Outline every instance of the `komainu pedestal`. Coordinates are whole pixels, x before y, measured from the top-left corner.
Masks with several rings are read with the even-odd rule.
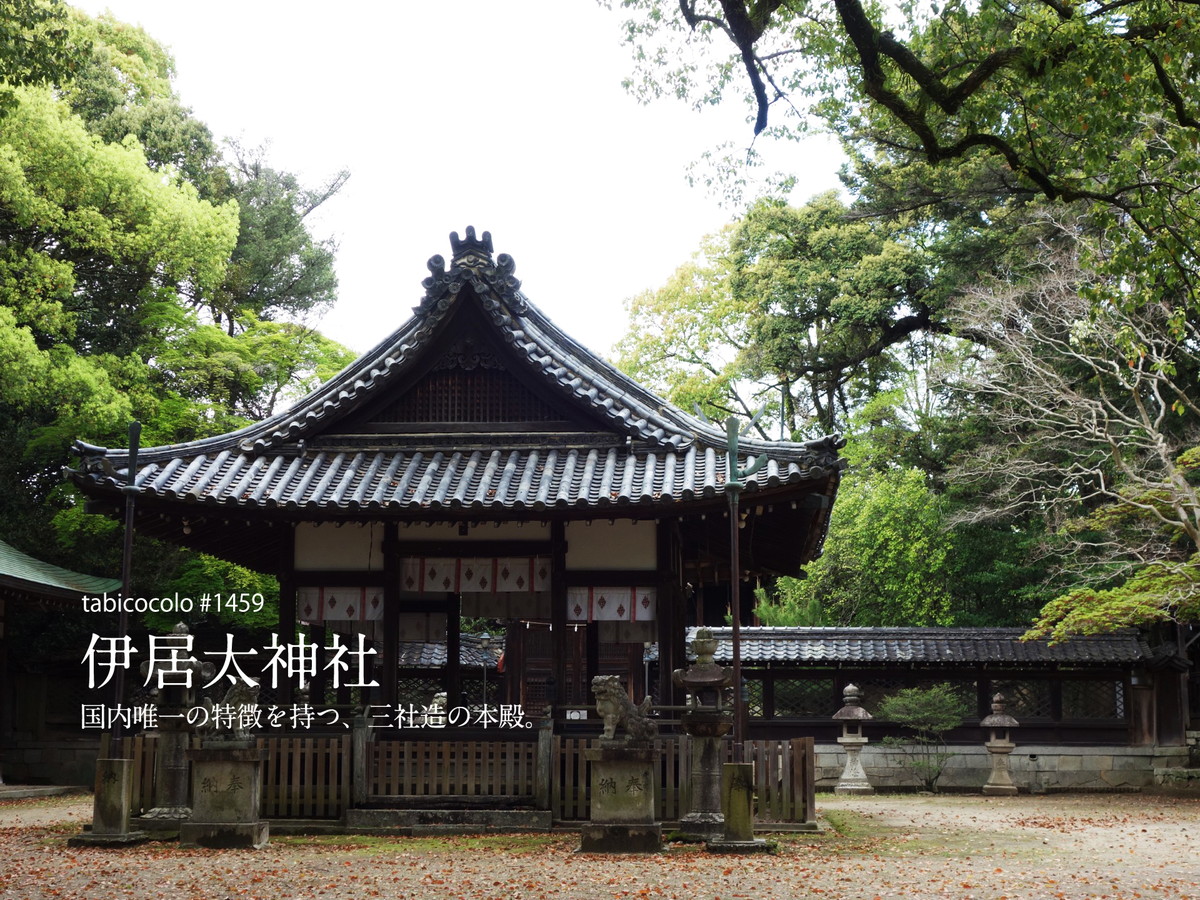
[[[132,759],[123,759],[102,758],[97,760],[92,824],[91,829],[69,839],[68,843],[73,846],[128,844],[146,840],[147,836],[142,830],[130,830],[132,795]]]
[[[582,827],[580,852],[605,853],[653,853],[662,851],[662,823],[655,821],[655,800],[657,780],[656,762],[650,744],[603,741],[600,747],[587,750],[584,754],[590,763],[590,822]]]
[[[211,740],[187,754],[192,764],[193,802],[191,818],[180,826],[180,846],[188,847],[231,848],[261,848],[269,842],[269,824],[261,818],[262,772],[266,751],[257,748],[252,741],[230,740]]]

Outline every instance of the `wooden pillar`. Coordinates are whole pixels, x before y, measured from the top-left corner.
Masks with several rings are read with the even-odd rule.
[[[566,657],[568,650],[567,626],[566,567],[567,546],[565,522],[555,520],[551,525],[552,557],[551,586],[551,620],[553,655],[554,701],[556,706],[564,701],[566,688]],[[553,709],[550,716],[557,716],[559,710]]]
[[[1131,729],[1130,743],[1135,746],[1148,746],[1156,743],[1157,731],[1155,715],[1155,703],[1154,686],[1148,674],[1144,672],[1135,672],[1129,680],[1129,713]]]
[[[1162,746],[1182,746],[1186,744],[1185,722],[1187,718],[1185,685],[1186,673],[1173,666],[1165,666],[1155,671],[1155,688],[1156,706],[1155,715],[1157,735],[1157,745]]]
[[[501,679],[502,690],[498,697],[500,703],[508,705],[523,705],[523,699],[520,692],[522,680],[519,675],[524,671],[521,637],[523,630],[518,622],[509,618],[505,623],[505,630],[501,660],[503,664],[504,672],[497,671],[497,677]]]
[[[297,628],[297,599],[295,569],[295,527],[287,527],[282,543],[279,576],[280,593],[279,604],[279,640],[281,644],[288,644],[294,641]],[[281,679],[277,700],[280,705],[289,705],[294,701],[293,684],[290,678]]]
[[[660,703],[666,706],[683,702],[672,679],[673,671],[685,665],[685,599],[681,582],[682,574],[681,545],[677,520],[664,518],[657,523],[657,583],[658,689],[656,693]]]
[[[590,622],[585,625],[585,651],[586,667],[583,680],[584,704],[590,703],[592,678],[600,673],[600,622]],[[633,687],[631,678],[629,688]],[[594,715],[589,709],[589,716]]]
[[[398,701],[398,642],[400,607],[400,567],[398,529],[396,522],[385,522],[382,550],[384,569],[384,587],[383,648],[379,658],[381,671],[374,673],[374,678],[380,683],[381,703],[394,709]]]
[[[313,623],[310,627],[312,641],[315,647],[315,668],[310,691],[310,703],[315,707],[324,708],[326,703],[327,673],[325,668],[327,661],[326,646],[328,639],[328,631],[324,623],[317,624]]]
[[[461,599],[458,593],[448,593],[445,600],[447,662],[446,663],[446,689],[450,707],[469,704],[475,699],[463,696],[461,669],[461,648],[460,629]]]
[[[524,674],[526,670],[524,633],[525,629],[518,620],[509,620],[506,627],[505,647],[503,659],[504,665],[504,702],[511,704],[524,706],[526,702]],[[533,714],[527,711],[527,715]]]

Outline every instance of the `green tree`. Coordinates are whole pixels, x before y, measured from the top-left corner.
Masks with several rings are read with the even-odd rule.
[[[933,254],[896,222],[858,217],[832,194],[824,194],[797,209],[769,199],[756,202],[735,226],[707,239],[694,261],[680,268],[662,289],[637,296],[630,304],[631,327],[618,347],[619,365],[687,408],[697,402],[715,412],[748,414],[767,404],[791,435],[825,434],[847,428],[854,408],[888,386],[899,371],[896,353],[923,338],[947,332]]]
[[[954,552],[953,535],[947,530],[942,503],[928,487],[924,473],[914,470],[894,470],[882,473],[851,473],[844,479],[833,512],[823,555],[807,567],[807,577],[791,585],[792,602],[803,609],[816,602],[830,624],[853,626],[949,625],[954,623],[953,597],[947,575]]]
[[[801,579],[784,576],[777,578],[772,585],[756,587],[754,594],[756,603],[754,614],[762,625],[770,627],[820,627],[828,624],[818,596],[803,591]]]
[[[634,47],[637,70],[629,85],[643,99],[670,93],[698,104],[719,102],[732,90],[750,98],[755,131],[794,136],[816,118],[850,143],[874,149],[894,166],[964,166],[987,170],[983,180],[1003,197],[1077,204],[1098,236],[1096,264],[1115,275],[1140,272],[1135,295],[1123,289],[1108,298],[1136,304],[1167,292],[1180,307],[1200,308],[1196,241],[1200,199],[1194,188],[1200,169],[1200,101],[1194,69],[1200,46],[1200,15],[1193,4],[1161,0],[1067,3],[1056,0],[1021,0],[1017,2],[875,5],[856,0],[803,3],[769,0],[624,0],[626,40]],[[957,179],[962,187],[981,183],[981,178]]]
[[[993,436],[961,459],[954,477],[971,485],[981,500],[970,516],[978,522],[1037,512],[1068,545],[1068,573],[1076,585],[1043,611],[1037,630],[1061,638],[1067,634],[1165,620],[1190,621],[1198,614],[1196,554],[1200,547],[1200,405],[1194,390],[1200,373],[1200,315],[1180,311],[1167,299],[1137,305],[1096,302],[1091,283],[1104,277],[1081,268],[1073,256],[1044,259],[1044,270],[1023,282],[997,284],[962,298],[954,315],[966,327],[988,335],[988,349],[978,366],[955,377],[954,388],[985,404]]]
[[[196,310],[203,310],[231,335],[254,320],[296,319],[319,315],[335,300],[337,283],[333,264],[336,245],[330,240],[317,240],[306,226],[309,215],[339,192],[349,175],[343,170],[316,188],[303,187],[295,176],[269,166],[264,148],[249,149],[230,141],[223,155],[207,126],[194,117],[173,90],[174,62],[169,53],[146,32],[105,15],[92,19],[77,13],[74,27],[91,40],[91,53],[86,64],[64,92],[69,104],[91,132],[110,144],[135,139],[143,149],[150,169],[176,174],[197,188],[200,197],[219,205],[235,201],[239,218],[238,237],[221,282],[216,285],[194,284],[184,296]]]
[[[185,397],[205,398],[215,414],[221,413],[255,422],[272,414],[280,403],[295,401],[332,376],[355,358],[352,352],[309,327],[289,322],[260,322],[244,314],[243,330],[233,335],[213,325],[199,326],[182,336],[155,360],[165,385]],[[226,424],[237,425],[231,418]]]
[[[0,25],[0,112],[10,109],[18,102],[12,88],[65,82],[82,62],[88,52],[86,42],[81,42],[68,26],[69,7],[58,0],[6,0]]]
[[[1040,586],[1050,567],[1047,555],[1031,553],[1045,533],[1035,520],[952,524],[955,505],[974,502],[969,492],[945,481],[953,458],[988,437],[987,412],[962,393],[948,389],[946,378],[974,365],[980,345],[946,335],[953,278],[964,277],[950,239],[910,217],[902,228],[896,220],[862,217],[828,194],[797,210],[769,200],[755,204],[742,220],[706,241],[701,252],[661,289],[633,299],[631,329],[620,345],[620,365],[685,407],[697,404],[719,415],[728,411],[745,414],[765,405],[784,420],[791,436],[839,430],[848,434],[845,456],[852,467],[839,496],[824,558],[809,568],[813,578],[797,584],[782,579],[764,589],[758,618],[770,624],[875,624],[911,622],[916,591],[882,586],[903,584],[903,562],[871,584],[876,562],[903,552],[902,542],[914,540],[915,582],[934,584],[919,620],[926,624],[1025,625],[1051,593]],[[921,534],[874,530],[872,516],[893,516]],[[986,269],[1020,245],[1015,238],[990,243]],[[912,482],[893,497],[897,472],[912,471]],[[927,508],[917,516],[905,504],[917,497]],[[975,551],[971,559],[944,549],[959,546]],[[922,551],[930,542],[938,548],[931,557]]]
[[[72,461],[66,448],[75,437],[119,446],[132,416],[144,422],[143,443],[162,445],[236,428],[305,392],[350,360],[346,350],[290,317],[315,316],[333,297],[332,245],[310,236],[305,216],[339,188],[344,175],[315,192],[265,165],[260,154],[240,169],[220,154],[210,132],[173,93],[174,61],[147,33],[106,15],[96,19],[49,3],[69,54],[68,63],[10,78],[4,89],[12,100],[0,121],[0,435],[11,450],[0,462],[0,534],[44,558],[89,571],[113,573],[119,568],[119,526],[84,513],[80,499],[62,482],[61,468]],[[195,555],[137,540],[134,583],[160,591]],[[38,27],[7,17],[2,28],[21,30],[23,47],[40,40]]]
[[[72,79],[59,85],[62,95],[89,131],[108,143],[122,143],[131,134],[142,148],[150,169],[172,171],[194,186],[202,198],[221,203],[229,199],[228,181],[217,142],[206,125],[195,118],[173,89],[175,62],[166,49],[141,28],[124,23],[107,13],[92,19],[76,9],[71,19],[73,32],[88,43],[89,52]]]
[[[790,400],[783,416],[793,430],[831,432],[844,428],[855,402],[880,390],[895,372],[890,351],[917,336],[948,331],[937,307],[930,303],[932,270],[929,255],[905,236],[895,222],[857,218],[832,192],[815,198],[799,209],[775,201],[759,201],[751,207],[737,228],[733,245],[733,296],[751,309],[743,367],[760,380],[779,383]],[[796,416],[796,410],[812,424],[806,429]]]
[[[335,242],[315,239],[306,226],[307,216],[337,194],[350,175],[343,170],[315,189],[302,187],[294,175],[267,166],[262,148],[250,151],[231,143],[228,166],[228,194],[237,200],[242,223],[225,282],[207,301],[215,322],[225,322],[226,331],[232,335],[245,319],[272,320],[283,317],[295,319],[318,315],[329,307],[336,297],[337,281],[334,270]]]
[[[112,437],[111,427],[129,415],[129,401],[113,392],[112,373],[135,347],[148,356],[161,347],[171,334],[187,322],[175,299],[178,284],[219,284],[236,234],[236,208],[216,207],[199,199],[191,185],[155,176],[136,144],[107,145],[95,139],[47,88],[17,88],[18,103],[0,122],[0,303],[8,343],[4,397],[17,411],[39,411],[38,419],[53,441],[87,430],[97,437]],[[90,290],[104,280],[103,290]]]
[[[876,706],[875,718],[901,725],[912,733],[909,739],[890,736],[884,738],[884,744],[898,749],[904,756],[904,765],[911,770],[925,789],[934,792],[949,760],[955,755],[949,751],[946,741],[948,733],[962,724],[968,707],[950,684],[941,684],[925,688],[906,688],[886,697]]]
[[[663,287],[637,295],[626,303],[630,326],[616,346],[618,366],[640,382],[653,387],[685,410],[699,406],[716,419],[732,413],[753,414],[761,385],[748,385],[740,356],[746,345],[749,310],[744,302],[735,299],[731,291],[732,269],[730,256],[731,228],[706,238],[691,261],[679,267]]]

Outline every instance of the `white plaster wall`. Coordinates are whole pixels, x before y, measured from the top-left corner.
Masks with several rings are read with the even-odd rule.
[[[299,523],[295,530],[295,567],[298,571],[328,569],[359,571],[383,571],[382,540],[384,529],[382,524],[373,523],[360,527],[352,523],[339,528],[331,524],[324,524],[319,527],[312,523]]]
[[[592,569],[597,570],[655,570],[657,565],[657,529],[652,521],[617,520],[613,522],[599,520],[591,522],[568,522],[565,529],[568,546],[566,565],[568,570]]]
[[[522,540],[533,541],[550,540],[550,527],[548,523],[535,522],[486,523],[468,526],[467,535],[460,535],[457,523],[432,523],[428,526],[417,523],[400,525],[398,535],[399,541],[469,541]]]

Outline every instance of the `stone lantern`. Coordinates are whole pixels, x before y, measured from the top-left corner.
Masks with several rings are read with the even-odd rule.
[[[862,734],[862,723],[873,718],[861,705],[861,691],[855,684],[847,684],[843,693],[844,706],[831,717],[842,723],[842,735],[836,740],[846,750],[846,762],[842,773],[834,790],[836,794],[873,794],[873,788],[867,778],[861,763],[860,753],[869,740]]]
[[[216,667],[210,662],[201,662],[189,654],[193,642],[187,625],[181,622],[174,627],[170,635],[158,639],[167,652],[166,671],[158,671],[158,681],[153,690],[157,709],[153,807],[135,820],[136,824],[159,839],[170,839],[177,836],[181,826],[192,814],[190,801],[190,767],[187,755],[194,731],[191,723],[191,711],[198,707],[198,682],[212,678]],[[142,675],[149,681],[155,674],[148,661],[141,666]]]
[[[714,839],[724,834],[724,819],[721,809],[721,738],[733,729],[732,718],[721,702],[723,691],[732,684],[732,669],[717,665],[713,659],[719,643],[708,628],[699,628],[690,645],[697,660],[685,669],[674,670],[673,682],[688,693],[688,708],[681,717],[682,728],[691,738],[690,810],[681,818],[680,831],[694,841]]]
[[[1011,778],[1009,758],[1016,746],[1010,737],[1010,729],[1018,727],[1020,723],[1005,712],[1005,700],[1002,694],[996,693],[993,698],[991,707],[992,713],[979,722],[981,727],[989,729],[989,739],[984,743],[991,757],[991,770],[988,779],[981,791],[988,795],[1013,795],[1017,793],[1017,788]]]

